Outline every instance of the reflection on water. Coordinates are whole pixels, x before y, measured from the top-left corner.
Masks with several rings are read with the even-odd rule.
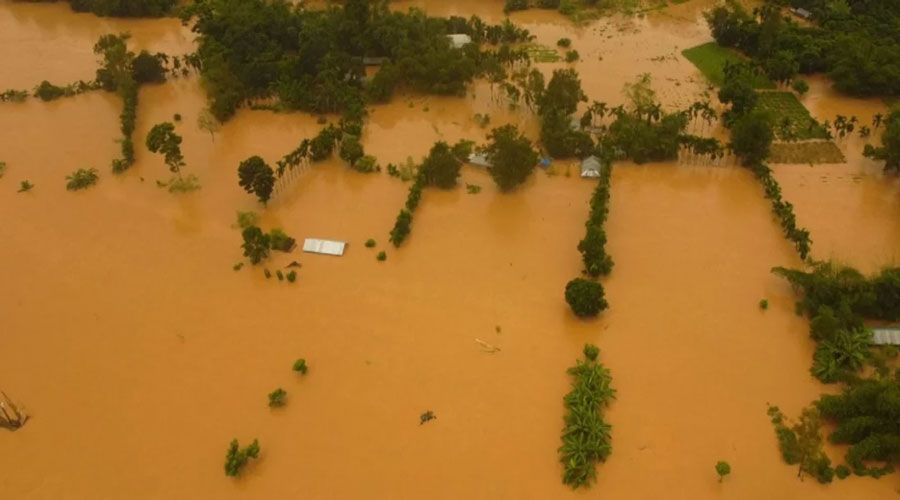
[[[554,177],[539,171],[513,194],[499,194],[484,170],[466,166],[461,182],[483,186],[481,194],[426,189],[408,242],[399,251],[387,246],[387,234],[409,187],[393,178],[352,172],[335,159],[314,166],[295,178],[265,210],[237,186],[236,164],[255,153],[272,162],[320,128],[313,116],[241,110],[214,138],[195,127],[205,99],[196,77],[141,89],[136,138],[143,138],[152,125],[180,113],[187,173],[198,175],[203,189],[188,196],[172,196],[154,182],[169,177],[161,158],[138,146],[136,167],[119,177],[107,172],[117,148],[119,98],[99,92],[47,104],[35,100],[0,106],[0,155],[10,166],[0,182],[0,276],[4,285],[0,387],[26,405],[34,417],[20,433],[0,433],[0,489],[11,498],[253,498],[555,498],[573,495],[561,482],[557,454],[568,368],[586,341],[600,344],[619,393],[609,413],[615,450],[588,494],[617,498],[888,498],[897,478],[843,481],[826,487],[796,480],[794,470],[781,464],[764,403],[776,403],[792,414],[824,389],[807,374],[813,346],[803,319],[793,315],[793,293],[768,269],[800,262],[772,219],[761,187],[741,169],[622,164],[614,170],[608,248],[617,265],[605,283],[611,309],[595,322],[573,319],[563,299],[564,284],[581,271],[576,242],[582,237],[592,183],[567,175],[564,161]],[[695,69],[680,58],[651,60],[709,38],[694,1],[638,20],[614,19],[573,31],[553,12],[516,13],[548,46],[565,34],[586,57],[577,65],[590,97],[617,104],[623,83],[644,71],[653,72],[659,93],[672,107],[706,89]],[[812,229],[815,256],[837,255],[863,266],[895,258],[897,186],[857,155],[848,154],[849,164],[830,167],[777,166],[776,173],[802,224]],[[190,51],[189,36],[174,20],[122,21],[72,14],[64,5],[0,4],[0,43],[0,89],[90,77],[94,71],[93,42],[104,31],[132,30],[137,46],[173,52]],[[363,142],[383,163],[421,157],[435,140],[483,139],[487,132],[470,119],[476,113],[490,113],[493,126],[519,122],[536,138],[534,119],[491,100],[489,86],[479,83],[466,98],[403,97],[373,110]],[[274,271],[295,259],[304,264],[294,285],[265,279],[261,267],[231,270],[241,260],[238,231],[232,227],[235,210],[260,210],[263,228],[282,227],[292,236],[344,239],[351,244],[344,258],[279,253],[264,265]],[[223,455],[229,440],[257,438],[262,456],[237,483],[223,476]],[[451,9],[500,20],[499,2],[428,3],[430,13]],[[100,184],[82,193],[65,192],[64,175],[90,165],[101,170]],[[810,108],[834,113],[844,102],[813,85]],[[270,413],[264,396],[279,385],[288,391],[288,407]],[[299,380],[289,369],[298,356],[308,359],[311,374]],[[724,458],[735,472],[719,485],[712,465]],[[37,186],[30,194],[15,194],[18,181],[28,178]],[[475,338],[501,347],[499,353],[485,354]],[[429,409],[438,420],[419,427],[418,416]],[[755,306],[762,297],[772,304],[764,314]],[[375,252],[385,248],[389,259],[376,263]],[[361,245],[369,237],[379,241],[374,251]]]

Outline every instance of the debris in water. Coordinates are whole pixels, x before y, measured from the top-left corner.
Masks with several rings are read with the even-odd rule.
[[[486,352],[490,353],[499,352],[500,348],[496,346],[486,342],[480,339],[474,339],[477,343],[481,345],[482,349]]]
[[[433,411],[429,410],[420,415],[420,425],[421,425],[429,421],[437,418]]]

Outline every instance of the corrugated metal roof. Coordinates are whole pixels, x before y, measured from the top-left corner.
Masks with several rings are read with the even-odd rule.
[[[337,256],[343,255],[346,246],[346,242],[330,240],[308,238],[304,240],[303,251],[305,252],[316,253]]]
[[[900,328],[883,327],[879,328],[873,328],[871,329],[873,333],[872,343],[878,345],[900,345]]]
[[[488,167],[492,166],[486,155],[473,153],[468,156],[468,162],[479,166]]]
[[[600,177],[602,165],[599,159],[595,156],[589,156],[582,161],[581,166],[581,177],[586,178],[596,178]]]
[[[472,42],[472,40],[470,36],[466,34],[449,34],[447,36],[451,43],[451,46],[458,49]]]

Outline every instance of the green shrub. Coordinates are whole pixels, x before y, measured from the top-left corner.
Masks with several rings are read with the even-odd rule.
[[[809,85],[805,80],[801,79],[794,79],[792,86],[793,90],[802,96],[802,95],[806,94],[809,90]]]
[[[34,185],[27,180],[24,180],[20,182],[20,188],[17,192],[27,192],[33,189]]]
[[[259,219],[259,215],[256,212],[250,211],[245,212],[239,211],[237,213],[237,227],[243,230],[251,226],[257,225]]]
[[[257,458],[260,450],[258,442],[256,439],[247,447],[240,449],[238,440],[234,439],[230,444],[226,454],[225,469],[226,475],[232,477],[238,477],[242,469],[250,458]]]
[[[847,466],[843,465],[840,465],[835,468],[835,475],[840,479],[844,479],[850,475],[850,471]]]
[[[80,168],[66,177],[67,182],[66,189],[72,191],[85,189],[93,185],[97,182],[98,178],[97,170],[93,168],[89,169]]]
[[[731,471],[731,468],[728,462],[722,461],[718,461],[715,466],[715,469],[719,477],[719,482],[722,482],[725,476],[729,475]]]
[[[45,80],[35,87],[34,96],[39,98],[44,101],[51,101],[59,98],[65,96],[65,88],[56,86]]]
[[[365,242],[365,247],[368,248],[372,248],[376,246],[376,242],[374,239],[370,238]]]
[[[276,270],[276,276],[279,281],[283,281],[284,279],[284,275],[281,270]]]
[[[308,367],[305,359],[301,358],[296,360],[292,366],[292,370],[302,375],[306,375],[308,371]]]
[[[557,42],[557,46],[564,48],[569,48],[571,45],[571,40],[568,38],[560,38]]]
[[[241,270],[244,264],[243,262],[240,262],[233,265],[233,269],[234,271],[238,271]]]
[[[768,300],[766,299],[761,299],[759,303],[759,308],[762,310],[767,310],[769,305]]]
[[[577,278],[570,281],[566,286],[565,295],[567,302],[576,316],[583,317],[595,316],[601,311],[607,308],[608,305],[604,297],[604,291],[602,285],[599,283],[581,278]]]
[[[270,408],[275,408],[284,406],[286,403],[286,398],[287,394],[285,390],[281,388],[278,388],[272,392],[268,394],[268,404]]]
[[[2,161],[0,161],[0,178],[2,178],[7,168],[7,166],[6,162]]]
[[[293,283],[296,281],[297,274],[296,271],[292,270],[286,274],[286,279],[287,277],[288,282]]]
[[[284,252],[289,252],[294,246],[296,242],[294,238],[290,237],[279,228],[274,228],[269,232],[270,244],[270,248]]]
[[[264,268],[264,275],[266,279],[270,279],[272,275],[271,274],[270,270],[266,268],[265,270]]]
[[[182,115],[178,113],[175,113],[173,116],[173,120],[177,122],[180,122],[182,119]]]
[[[406,238],[410,232],[410,227],[412,219],[412,215],[407,209],[401,209],[400,213],[399,213],[394,226],[390,233],[390,241],[395,247],[399,247]]]
[[[377,255],[377,257],[376,257],[378,261],[385,261],[387,256],[385,251],[380,251]]]
[[[504,9],[504,13],[508,13],[510,12],[524,10],[528,9],[528,0],[505,0]]]
[[[257,264],[268,257],[271,244],[271,237],[263,232],[256,226],[249,226],[242,231],[244,256],[248,258],[253,265]]]
[[[563,482],[572,487],[588,486],[596,476],[595,461],[605,461],[611,452],[610,437],[611,426],[604,421],[602,411],[615,396],[615,391],[611,386],[612,379],[608,370],[594,358],[586,357],[584,361],[578,360],[575,365],[566,371],[573,378],[572,389],[564,398],[564,405],[566,409],[565,424],[562,434],[562,445],[559,449],[560,461],[564,467]],[[586,345],[585,352],[595,355],[597,348],[589,349]]]
[[[579,60],[580,56],[577,50],[568,50],[565,55],[565,61],[571,63]]]
[[[600,353],[600,349],[596,345],[590,344],[585,344],[583,349],[583,353],[585,357],[588,361],[595,361]]]
[[[174,177],[167,183],[169,193],[188,193],[200,189],[199,180],[194,174],[181,177]]]

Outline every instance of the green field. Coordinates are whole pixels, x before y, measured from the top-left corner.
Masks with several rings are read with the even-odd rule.
[[[771,113],[774,120],[774,129],[777,137],[782,140],[826,139],[827,135],[825,131],[792,92],[760,92],[758,106]],[[789,127],[782,127],[785,118],[789,119]]]
[[[684,50],[682,54],[699,69],[710,82],[717,86],[721,86],[724,82],[724,67],[727,62],[738,63],[747,61],[747,58],[735,52],[720,46],[714,42],[711,42]],[[755,83],[754,88],[764,89],[765,88],[775,88],[765,75],[759,74],[757,81]]]
[[[770,162],[776,164],[782,163],[791,164],[826,164],[843,163],[846,161],[844,156],[840,150],[833,142],[827,141],[817,141],[813,142],[785,143],[773,143],[770,158]]]

